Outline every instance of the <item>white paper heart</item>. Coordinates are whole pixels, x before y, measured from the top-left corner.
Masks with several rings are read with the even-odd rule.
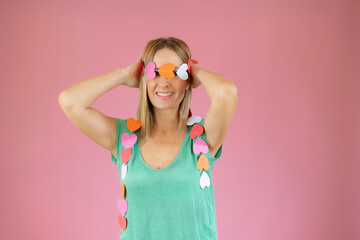
[[[200,186],[203,190],[205,187],[209,187],[210,185],[210,179],[208,175],[205,171],[203,171],[200,178]]]
[[[188,79],[188,75],[187,71],[188,67],[186,63],[183,63],[178,69],[176,73],[178,77],[182,79],[182,80],[186,80]]]
[[[191,117],[187,119],[187,125],[190,126],[196,123],[198,123],[203,119],[199,116],[191,116]]]
[[[126,176],[127,172],[127,166],[128,165],[122,164],[121,175],[123,181]]]

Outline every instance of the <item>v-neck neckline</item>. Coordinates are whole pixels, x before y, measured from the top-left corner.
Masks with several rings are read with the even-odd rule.
[[[186,126],[188,127],[188,129],[186,133],[182,142],[182,144],[179,151],[174,159],[166,166],[159,169],[154,168],[145,162],[142,156],[140,144],[140,134],[137,130],[137,133],[136,131],[138,139],[136,149],[139,154],[140,160],[146,167],[153,171],[163,171],[169,168],[177,162],[180,154],[184,147],[186,141],[189,137],[189,134],[190,126]]]

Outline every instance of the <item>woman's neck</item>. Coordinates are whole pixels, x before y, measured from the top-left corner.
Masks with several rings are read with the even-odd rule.
[[[161,132],[165,132],[174,131],[178,129],[179,119],[178,114],[178,110],[168,109],[162,110],[157,109],[154,113],[155,119],[155,123],[154,130]]]

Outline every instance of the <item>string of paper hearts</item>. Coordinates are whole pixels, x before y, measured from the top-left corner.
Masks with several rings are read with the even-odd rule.
[[[192,126],[190,134],[190,139],[194,139],[198,136],[199,136],[195,141],[193,145],[193,152],[197,155],[201,153],[201,154],[198,158],[197,163],[197,167],[200,172],[201,170],[200,181],[200,186],[203,190],[206,187],[210,187],[210,179],[208,175],[204,170],[208,170],[209,168],[209,162],[207,158],[204,154],[205,154],[209,151],[207,143],[202,139],[200,137],[204,132],[203,128],[200,124],[196,124],[198,123],[202,120],[201,117],[197,116],[191,116],[187,121],[187,126]]]
[[[123,133],[121,137],[121,141],[125,149],[122,149],[121,154],[121,159],[123,163],[122,165],[121,174],[122,180],[124,180],[126,176],[127,172],[127,163],[128,163],[131,156],[132,151],[131,147],[134,145],[137,140],[137,135],[135,134],[130,134],[126,132],[124,133]],[[124,232],[127,226],[127,219],[123,216],[126,214],[128,207],[128,203],[126,199],[125,201],[126,195],[126,187],[122,182],[121,187],[121,198],[118,199],[118,208],[120,212],[118,216],[118,220],[121,227]],[[140,119],[136,120],[133,118],[129,118],[127,121],[127,127],[129,131],[133,132],[140,128],[142,124]]]
[[[207,143],[202,139],[198,137],[195,141],[193,145],[193,151],[196,155],[201,154],[198,158],[197,167],[200,172],[201,170],[200,182],[200,186],[203,190],[206,187],[210,187],[210,179],[208,175],[204,170],[209,170],[209,164],[208,160],[204,154],[205,154],[209,151]],[[137,134],[131,134],[124,132],[121,137],[121,141],[125,149],[122,149],[121,154],[121,159],[123,163],[121,172],[122,180],[126,177],[127,169],[127,163],[129,162],[132,152],[131,147],[136,143],[137,139]],[[123,216],[127,213],[128,207],[128,203],[126,199],[126,186],[122,182],[121,187],[121,198],[118,199],[118,208],[120,212],[118,216],[118,220],[121,227],[124,232],[127,227],[127,220],[125,216]],[[201,136],[204,132],[203,127],[198,123],[202,120],[201,117],[196,116],[192,116],[191,112],[189,112],[189,117],[187,121],[187,125],[192,127],[190,133],[190,138],[194,139],[198,136]],[[129,118],[127,121],[127,127],[131,132],[135,131],[140,128],[142,124],[140,119],[136,120],[133,118]]]
[[[161,66],[158,70],[156,70],[156,66],[154,62],[149,62],[146,67],[144,67],[144,63],[142,60],[142,76],[144,76],[144,71],[148,77],[148,78],[153,79],[158,75],[160,75],[168,79],[172,79],[176,76],[177,76],[183,80],[187,80],[189,76],[190,74],[191,76],[191,63],[196,64],[199,62],[194,59],[189,59],[188,63],[183,63],[175,72],[175,65],[172,63],[166,63]]]

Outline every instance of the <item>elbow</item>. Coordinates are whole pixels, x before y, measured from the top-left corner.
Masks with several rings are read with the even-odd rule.
[[[237,98],[238,97],[237,94],[237,89],[236,85],[232,83],[233,84],[229,84],[231,85],[227,87],[227,94],[231,94],[230,95]]]
[[[70,101],[68,96],[67,95],[66,91],[62,91],[58,96],[58,102],[62,109],[63,108],[68,108],[72,106],[71,101]]]
[[[237,89],[236,85],[232,83],[226,83],[222,88],[219,95],[220,95],[220,99],[226,101],[235,101],[237,103],[238,100]]]

